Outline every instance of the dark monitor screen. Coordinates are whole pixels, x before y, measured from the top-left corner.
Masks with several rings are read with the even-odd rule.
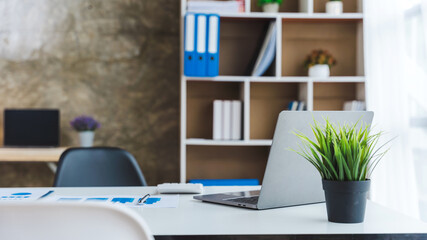
[[[4,112],[4,146],[29,147],[52,147],[59,146],[59,110],[51,109],[53,110],[41,109],[6,109]]]

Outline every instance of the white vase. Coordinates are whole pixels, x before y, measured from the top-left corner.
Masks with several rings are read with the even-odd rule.
[[[331,76],[330,75],[330,70],[329,65],[325,64],[317,64],[311,67],[310,66],[308,73],[309,77],[323,77],[323,78]]]
[[[93,146],[94,136],[94,131],[81,131],[83,132],[79,132],[80,146],[83,147],[91,147]]]
[[[263,7],[263,11],[269,13],[277,13],[279,10],[279,4],[277,3],[268,3],[261,6]]]
[[[326,3],[326,12],[327,14],[338,15],[343,13],[343,5],[342,1],[330,1]]]

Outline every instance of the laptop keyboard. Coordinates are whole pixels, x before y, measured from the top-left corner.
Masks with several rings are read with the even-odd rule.
[[[259,197],[260,196],[256,196],[252,197],[245,197],[229,199],[226,201],[229,201],[239,203],[256,204],[257,204]]]

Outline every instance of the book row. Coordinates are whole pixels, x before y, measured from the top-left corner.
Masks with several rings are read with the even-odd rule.
[[[211,77],[218,76],[219,72],[219,37],[220,19],[219,15],[213,14],[189,13],[185,15],[184,44],[184,73],[186,76]]]
[[[219,75],[220,33],[220,17],[215,14],[191,13],[187,13],[185,17],[184,42],[184,75],[194,77],[214,77]],[[253,57],[248,65],[245,75],[258,76],[263,76],[269,69],[275,59],[276,49],[276,45],[277,27],[274,21],[271,21],[265,31],[265,37],[259,43]]]
[[[213,140],[238,140],[242,139],[242,101],[236,100],[213,100]]]

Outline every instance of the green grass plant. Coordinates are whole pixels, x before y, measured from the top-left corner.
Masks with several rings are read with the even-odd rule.
[[[326,118],[324,126],[315,120],[311,128],[315,137],[314,141],[300,132],[293,133],[301,139],[300,151],[293,150],[311,163],[318,171],[323,179],[337,181],[364,181],[369,179],[372,172],[388,150],[380,152],[382,148],[392,140],[389,141],[377,148],[378,141],[383,132],[373,134],[369,125],[360,123],[352,124],[336,125],[331,123]]]
[[[282,4],[283,2],[283,0],[258,0],[258,5],[261,6],[265,4],[274,3]]]

